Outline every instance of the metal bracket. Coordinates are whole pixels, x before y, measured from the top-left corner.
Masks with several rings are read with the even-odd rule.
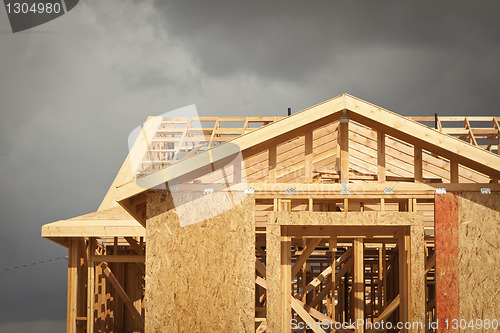
[[[481,194],[491,194],[491,188],[481,188],[480,190]]]
[[[205,196],[206,194],[210,194],[214,193],[214,188],[205,188],[204,191]]]
[[[291,195],[297,194],[296,193],[296,188],[287,188],[286,190],[286,194]]]
[[[255,191],[253,188],[245,188],[244,191],[245,194],[249,195],[253,195]]]
[[[394,194],[394,188],[392,187],[388,187],[384,188],[384,194]]]
[[[341,187],[340,194],[343,195],[349,195],[350,193],[350,188],[346,187],[342,188]]]
[[[446,188],[437,188],[435,189],[436,193],[437,194],[446,194]]]

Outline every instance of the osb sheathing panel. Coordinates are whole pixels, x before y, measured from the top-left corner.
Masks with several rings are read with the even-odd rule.
[[[410,320],[413,322],[418,322],[425,323],[425,313],[426,309],[425,290],[426,286],[425,282],[426,278],[425,273],[425,253],[424,248],[425,244],[424,237],[424,227],[421,225],[414,225],[410,227],[410,255],[411,259],[410,266],[410,298],[409,302],[410,314]],[[413,330],[413,332],[423,332],[426,330]]]
[[[459,315],[459,269],[458,260],[459,246],[458,223],[458,197],[453,193],[441,194],[435,196],[435,238],[436,260],[436,305],[437,317],[440,321],[458,319]]]
[[[266,297],[267,305],[267,328],[268,332],[282,332],[281,325],[281,279],[281,257],[280,234],[281,236],[280,226],[276,224],[268,224],[266,231],[266,273],[267,293]]]
[[[399,226],[422,225],[422,216],[420,213],[396,212],[348,212],[350,213],[338,212],[331,213],[327,212],[294,212],[290,213],[284,212],[277,213],[272,211],[269,215],[269,223],[274,223],[282,225],[329,225],[352,226],[368,226],[372,225],[375,226],[379,225],[392,226]]]
[[[147,240],[148,248],[146,260],[146,332],[250,332],[254,330],[255,253],[254,227],[254,198],[248,197],[235,207],[221,214],[198,223],[181,227],[171,197],[165,192],[156,191],[147,193]],[[201,206],[192,208],[199,214],[212,207]],[[213,206],[218,202],[216,192],[213,196]]]
[[[267,233],[267,277],[267,324],[271,332],[281,332],[281,300],[280,296],[281,290],[280,277],[281,247],[280,249],[281,226],[359,226],[402,226],[410,229],[410,274],[409,289],[410,295],[409,299],[410,321],[425,323],[425,264],[423,216],[421,213],[399,212],[352,212],[348,213],[336,212],[331,213],[323,212],[270,212],[268,216]]]
[[[479,193],[459,193],[459,263],[460,275],[459,279],[460,289],[460,317],[467,320],[476,319],[500,319],[500,193],[493,193],[489,195],[483,195]],[[464,330],[460,332],[467,332],[470,330]]]

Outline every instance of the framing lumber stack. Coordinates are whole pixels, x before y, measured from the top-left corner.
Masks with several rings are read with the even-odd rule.
[[[142,152],[138,164],[135,155],[127,158],[97,212],[45,225],[41,235],[69,249],[68,284],[68,332],[292,332],[291,322],[310,325],[313,330],[297,329],[293,332],[328,332],[317,323],[324,321],[344,323],[361,319],[368,323],[441,321],[456,319],[498,319],[500,311],[495,298],[498,294],[500,203],[499,117],[404,117],[345,94],[288,117],[150,118],[147,150]],[[203,216],[205,212],[216,210],[221,190],[231,186],[232,191],[252,190],[229,210],[191,225],[181,226],[178,207],[174,206],[172,181],[196,197],[207,193],[214,204],[192,205],[190,214]],[[235,154],[235,147],[243,159],[232,164],[230,176],[214,169]],[[338,332],[373,332],[367,326],[350,326]],[[415,326],[400,332],[431,332],[436,330]],[[242,174],[237,170],[244,170],[245,183],[241,183]],[[448,331],[441,326],[437,332]]]

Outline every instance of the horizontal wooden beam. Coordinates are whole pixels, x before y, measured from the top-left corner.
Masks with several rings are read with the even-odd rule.
[[[140,263],[144,263],[145,261],[145,255],[94,255],[92,258],[94,262],[121,262]]]

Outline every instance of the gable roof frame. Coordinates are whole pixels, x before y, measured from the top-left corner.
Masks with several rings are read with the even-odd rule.
[[[229,141],[231,145],[226,143],[199,154],[182,160],[163,169],[141,178],[141,186],[137,185],[135,180],[117,187],[117,202],[128,210],[126,201],[131,198],[148,190],[164,184],[168,181],[185,177],[189,177],[208,169],[215,163],[219,162],[241,151],[244,157],[255,155],[273,146],[305,134],[310,131],[338,120],[342,111],[347,111],[349,119],[436,154],[477,171],[488,175],[493,179],[500,179],[500,157],[490,152],[412,120],[347,94],[344,94],[309,108]],[[208,159],[211,165],[205,165]]]

